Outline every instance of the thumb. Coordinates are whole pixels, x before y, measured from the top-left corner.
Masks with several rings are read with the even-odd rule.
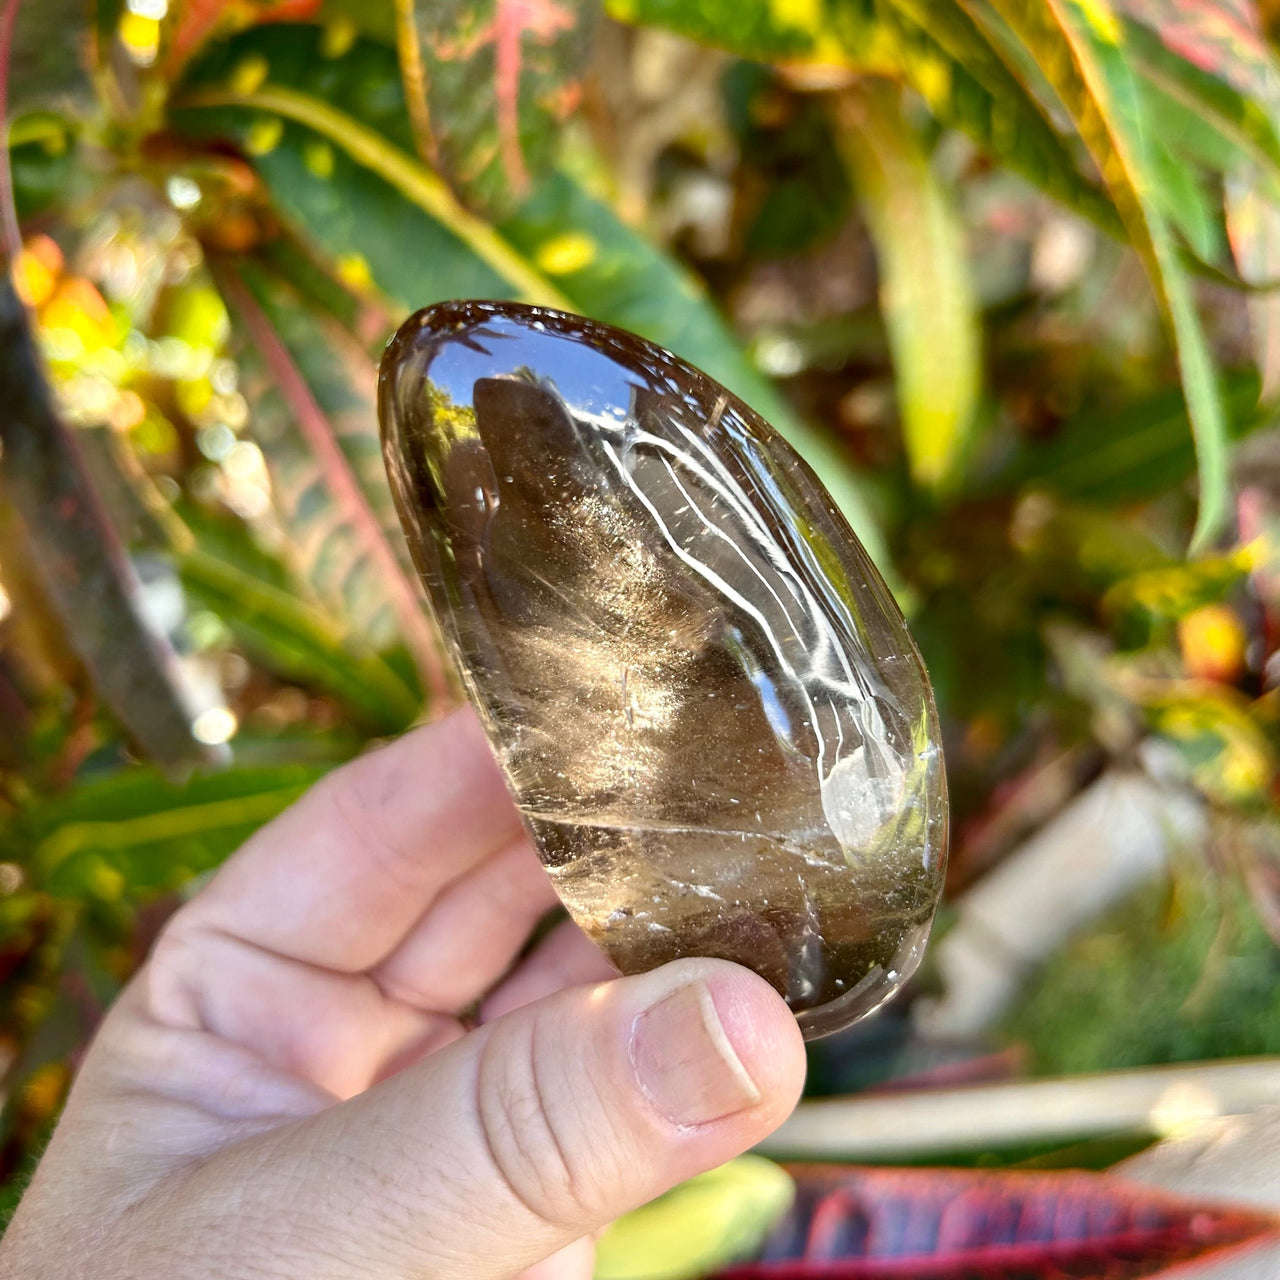
[[[562,991],[486,1025],[356,1098],[265,1140],[275,1148],[254,1156],[254,1170],[271,1182],[272,1217],[288,1234],[287,1255],[299,1261],[293,1273],[332,1280],[449,1276],[451,1280],[494,1280],[512,1276],[683,1180],[736,1156],[775,1128],[792,1110],[802,1086],[805,1058],[795,1019],[774,990],[754,973],[720,960],[685,960],[641,976]]]

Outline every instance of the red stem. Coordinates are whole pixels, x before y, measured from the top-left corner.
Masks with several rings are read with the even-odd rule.
[[[447,702],[451,694],[433,631],[426,620],[417,590],[408,580],[334,436],[331,425],[280,336],[243,281],[230,268],[216,272],[224,296],[236,310],[290,406],[295,423],[319,460],[340,508],[367,549],[386,582],[401,629],[431,698]]]
[[[21,0],[6,0],[3,16],[0,20],[0,139],[3,143],[4,155],[0,159],[0,233],[3,237],[3,250],[10,264],[15,263],[22,249],[21,233],[16,210],[9,150],[9,128],[8,105],[11,53],[16,22]]]

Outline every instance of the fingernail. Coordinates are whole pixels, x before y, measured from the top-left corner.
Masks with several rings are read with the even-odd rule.
[[[734,1114],[760,1102],[760,1094],[724,1030],[709,988],[701,981],[679,988],[638,1017],[632,1032],[631,1057],[641,1089],[658,1112],[676,1126],[702,1125]]]

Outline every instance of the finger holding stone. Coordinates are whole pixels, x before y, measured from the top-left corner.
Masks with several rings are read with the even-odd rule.
[[[488,996],[481,1008],[481,1022],[490,1021],[563,989],[588,983],[606,981],[617,976],[617,971],[574,922],[567,920],[557,926],[537,944],[519,967]]]
[[[446,887],[520,835],[521,823],[475,713],[466,707],[334,772],[249,840],[180,915],[183,924],[225,933],[271,953],[307,964],[348,973],[365,971],[389,956]]]
[[[371,975],[386,995],[420,1009],[459,1012],[481,996],[503,977],[541,919],[559,903],[553,887],[532,845],[522,831],[515,839],[444,890],[393,953],[375,969]]]

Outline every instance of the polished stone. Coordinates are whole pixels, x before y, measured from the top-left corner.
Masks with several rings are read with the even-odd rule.
[[[423,310],[403,326],[383,362],[381,405],[387,466],[410,544],[447,640],[548,871],[573,917],[622,972],[639,972],[682,956],[722,956],[756,969],[784,995],[808,1036],[836,1030],[877,1007],[918,964],[942,884],[947,818],[944,771],[931,692],[919,654],[883,581],[813,473],[770,426],[713,380],[662,349],[622,331],[557,312],[512,304],[459,301]]]

